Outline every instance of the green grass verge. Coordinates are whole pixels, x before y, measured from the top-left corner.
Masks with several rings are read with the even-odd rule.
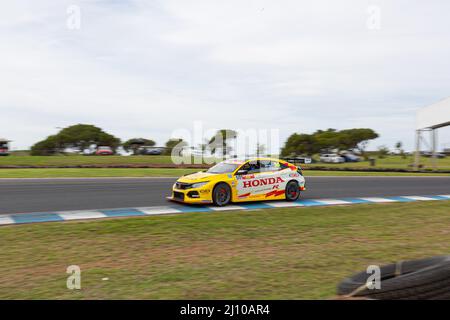
[[[92,156],[72,155],[62,156],[64,155],[56,156],[16,156],[12,155],[7,157],[0,157],[0,165],[35,166],[55,166],[98,165],[117,165],[132,164],[136,165],[161,164],[172,164],[171,157],[169,156]]]
[[[0,299],[245,299],[321,299],[333,297],[336,286],[341,280],[354,272],[365,270],[370,264],[384,264],[402,260],[450,254],[450,201],[437,201],[394,204],[370,204],[313,208],[298,208],[190,214],[90,221],[7,226],[0,227]],[[73,264],[80,265],[82,290],[71,291],[66,288],[66,267]]]
[[[201,171],[198,169],[185,169],[171,168],[167,169],[163,168],[66,168],[46,169],[42,169],[0,169],[0,178],[72,178],[76,177],[83,178],[106,177],[178,177],[185,174]]]
[[[63,178],[84,177],[88,178],[101,177],[178,177],[182,175],[200,171],[199,169],[181,169],[175,168],[171,169],[159,168],[68,168],[42,169],[0,169],[0,178]],[[443,176],[445,175],[450,176],[449,174],[417,173],[375,172],[330,171],[304,170],[305,176]]]
[[[127,165],[172,164],[170,156],[82,156],[78,155],[62,156],[18,156],[13,155],[6,157],[0,157],[0,166],[14,165],[19,166],[65,166],[88,165]],[[406,157],[405,159],[399,156],[388,156],[383,159],[376,158],[376,166],[373,168],[400,169],[412,169],[411,165],[415,159],[411,156]],[[321,163],[305,165],[305,167],[312,168],[318,166],[336,168],[361,168],[359,169],[370,168],[368,161],[363,161],[356,163],[330,164],[325,164]],[[450,170],[450,156],[442,159],[437,159],[437,168],[443,170]],[[427,170],[432,168],[432,159],[421,156],[421,162]]]

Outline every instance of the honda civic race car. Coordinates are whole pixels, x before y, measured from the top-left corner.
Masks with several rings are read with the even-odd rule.
[[[283,160],[267,158],[255,158],[257,159],[242,160],[234,159],[221,162],[212,167],[208,170],[183,176],[176,181],[172,189],[172,194],[168,199],[174,201],[192,204],[197,204],[212,203],[217,206],[224,206],[231,202],[237,202],[275,200],[280,200],[285,199],[289,201],[294,201],[298,199],[301,191],[305,190],[305,180],[303,176],[301,168]]]

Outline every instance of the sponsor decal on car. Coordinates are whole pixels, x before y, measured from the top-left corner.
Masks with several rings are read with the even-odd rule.
[[[251,193],[245,193],[247,194],[238,195],[239,198],[242,198],[247,197],[251,195]]]
[[[281,183],[285,182],[284,181],[281,177],[277,177],[277,178],[272,177],[270,178],[265,178],[257,179],[249,181],[244,181],[243,184],[243,188],[256,187],[264,185],[271,185]]]
[[[265,194],[266,197],[273,196],[278,196],[283,194],[286,192],[283,190],[274,190],[270,192]]]

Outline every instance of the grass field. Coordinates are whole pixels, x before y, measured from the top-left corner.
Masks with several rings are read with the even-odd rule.
[[[88,165],[122,165],[126,164],[135,165],[162,164],[172,164],[170,156],[81,156],[74,155],[70,156],[18,156],[0,157],[0,166],[9,166],[13,165],[20,166],[65,166]],[[410,166],[414,161],[412,156],[409,156],[405,159],[399,156],[389,156],[383,159],[376,158],[376,168],[407,169],[412,169]],[[319,163],[304,165],[305,168],[313,168],[317,166],[323,166],[335,168],[369,168],[369,163],[366,161],[356,163],[330,164]],[[438,169],[445,170],[450,170],[450,156],[442,159],[437,159]],[[422,156],[421,161],[425,168],[432,169],[432,159]]]
[[[275,209],[268,210],[203,213],[94,221],[5,226],[0,228],[0,299],[7,299],[142,299],[324,299],[333,297],[336,286],[342,279],[357,271],[365,270],[368,265],[390,263],[404,259],[412,259],[450,253],[450,201],[393,204],[369,204],[335,207]],[[77,264],[81,269],[81,291],[66,289],[66,267]]]
[[[155,163],[160,164],[171,164],[172,162],[170,156],[84,156],[80,155],[56,156],[12,156],[5,157],[0,157],[0,166],[10,165],[27,166],[57,166],[80,165],[109,165],[132,164],[139,164],[143,165]]]
[[[2,166],[55,166],[106,165],[145,165],[156,164],[161,165],[168,164],[172,164],[169,156],[50,156],[12,156],[8,157],[0,157],[0,178],[29,178],[84,177],[133,177],[172,176],[176,177],[181,175],[199,171],[201,169],[163,168],[39,168],[1,169]],[[302,165],[307,176],[326,175],[355,176],[370,176],[374,175],[378,176],[419,175],[431,175],[428,173],[415,173],[411,172],[405,173],[388,172],[338,171],[346,168],[363,170],[369,168],[368,162],[361,162],[359,163],[329,164],[318,163],[314,164]],[[413,162],[412,158],[404,159],[400,157],[391,156],[384,159],[377,159],[377,165],[373,168],[380,169],[384,168],[391,169],[403,169],[410,170],[409,164]],[[438,169],[443,170],[450,170],[450,158],[438,159]],[[432,161],[428,158],[423,158],[422,163],[426,164],[425,169],[429,169]],[[331,169],[326,171],[313,170],[318,167],[325,167]],[[440,173],[440,175],[444,174],[448,175],[448,173]],[[331,170],[334,168],[338,169],[335,171]]]
[[[158,168],[58,168],[44,169],[39,168],[35,169],[0,169],[0,178],[73,178],[80,177],[90,178],[99,177],[179,177],[183,175],[200,171],[200,169]],[[304,170],[305,176],[442,176],[446,174],[439,173],[416,173],[412,172],[408,173],[384,172],[332,171]]]

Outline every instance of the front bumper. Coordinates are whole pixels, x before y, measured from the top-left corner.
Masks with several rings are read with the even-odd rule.
[[[186,190],[179,189],[173,188],[171,196],[167,197],[167,199],[173,201],[181,203],[194,204],[209,204],[213,202],[211,196],[211,191],[207,188],[186,189]]]

